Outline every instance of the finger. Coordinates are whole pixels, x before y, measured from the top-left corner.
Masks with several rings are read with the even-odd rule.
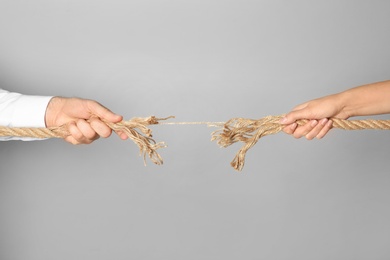
[[[86,141],[86,143],[91,143],[89,142],[95,140],[99,137],[98,135],[89,123],[82,119],[79,119],[76,124],[80,132],[82,133],[83,137],[81,137],[82,139]]]
[[[76,145],[77,144],[81,144],[83,141],[84,136],[78,128],[75,122],[74,123],[73,121],[68,124],[68,130],[70,134],[71,135],[64,139],[71,143]]]
[[[127,134],[122,131],[118,131],[116,132],[117,134],[120,138],[121,139],[123,140],[127,140],[128,138]]]
[[[294,123],[290,125],[288,125],[285,127],[283,129],[284,132],[290,135],[292,135],[296,129],[298,125],[296,124],[298,123]]]
[[[304,136],[310,132],[318,123],[318,121],[316,120],[312,120],[310,121],[304,125],[299,127],[294,131],[293,136],[296,138],[302,138],[300,137]]]
[[[306,139],[311,140],[315,138],[322,130],[326,125],[329,119],[325,118],[321,120],[320,120],[318,124],[308,133],[305,135]]]
[[[298,109],[300,110],[296,110],[292,111],[285,115],[285,117],[281,119],[280,123],[283,124],[290,124],[300,119],[307,119],[311,117],[310,112],[306,109]]]
[[[99,117],[100,118],[108,121],[114,123],[120,122],[123,118],[122,116],[114,113],[107,108],[102,105],[96,101],[88,100],[88,107],[91,113]]]
[[[71,136],[66,136],[68,137],[64,138],[65,141],[71,144],[76,145],[80,144],[81,143],[77,141],[74,137],[70,135]]]
[[[97,118],[93,118],[89,120],[90,124],[90,125],[92,128],[97,134],[98,135],[104,138],[108,138],[111,134],[112,133],[112,129],[106,124]]]
[[[329,120],[324,127],[316,137],[316,138],[321,139],[327,134],[332,127],[333,123],[332,120]]]

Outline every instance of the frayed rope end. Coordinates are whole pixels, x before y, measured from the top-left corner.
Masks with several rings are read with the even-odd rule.
[[[268,116],[261,119],[256,120],[252,119],[238,118],[233,118],[226,122],[222,129],[213,132],[211,140],[216,141],[218,145],[225,148],[237,142],[241,142],[245,144],[237,153],[235,157],[231,163],[231,165],[235,170],[240,171],[243,169],[245,162],[245,158],[247,151],[255,145],[260,138],[268,135],[275,134],[281,131],[283,127],[280,123],[280,121],[283,116]]]
[[[146,156],[150,157],[149,158],[154,164],[161,165],[163,164],[163,160],[157,151],[158,149],[167,147],[164,142],[155,143],[157,142],[152,138],[152,130],[146,126],[152,125],[159,124],[159,121],[166,120],[175,117],[171,116],[166,118],[157,118],[153,116],[145,118],[133,118],[127,121],[123,121],[118,123],[108,123],[106,122],[109,127],[115,131],[120,131],[124,133],[138,146],[140,151],[140,155],[144,157],[144,163],[146,166]]]

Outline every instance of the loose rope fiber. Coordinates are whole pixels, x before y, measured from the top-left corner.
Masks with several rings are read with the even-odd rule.
[[[226,122],[160,122],[174,117],[172,116],[165,118],[157,118],[153,116],[145,118],[134,118],[128,121],[124,121],[117,123],[113,123],[105,122],[112,130],[124,132],[140,149],[140,153],[144,158],[145,163],[147,154],[152,162],[159,165],[163,164],[163,160],[156,150],[167,146],[162,142],[157,143],[152,137],[152,131],[146,126],[151,125],[206,125],[210,127],[223,127],[212,133],[211,141],[216,141],[219,146],[223,147],[227,147],[237,142],[245,143],[237,153],[231,164],[233,168],[239,171],[243,169],[245,162],[245,158],[247,151],[255,145],[259,139],[265,136],[279,133],[285,127],[279,122],[285,115],[269,116],[259,119],[233,118]],[[0,126],[0,136],[28,137],[39,138],[64,138],[70,135],[66,125],[52,128],[12,128]],[[345,120],[334,118],[330,118],[333,122],[332,127],[347,130],[360,130],[367,129],[390,130],[390,120]],[[304,119],[296,122],[299,125],[305,125],[309,120]]]

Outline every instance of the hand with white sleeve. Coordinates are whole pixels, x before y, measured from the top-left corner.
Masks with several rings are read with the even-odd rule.
[[[66,124],[71,135],[65,138],[66,141],[75,144],[88,144],[101,137],[107,137],[111,135],[112,131],[103,121],[115,123],[122,121],[122,116],[115,114],[105,107],[95,101],[86,99],[43,96],[25,95],[0,89],[0,125],[7,127],[57,127]],[[17,140],[22,140],[26,141],[35,140],[41,140],[35,138],[7,136],[9,137],[0,137],[0,141]],[[121,139],[125,140],[127,137],[123,132],[117,132]]]
[[[122,116],[114,113],[99,103],[93,100],[75,98],[53,97],[50,101],[47,107],[45,117],[46,127],[54,127],[67,124],[69,131],[71,135],[65,138],[66,141],[73,144],[88,144],[101,137],[106,138],[111,135],[112,131],[103,121],[114,123],[118,123],[122,120]],[[121,139],[125,140],[128,137],[122,132],[117,133]]]

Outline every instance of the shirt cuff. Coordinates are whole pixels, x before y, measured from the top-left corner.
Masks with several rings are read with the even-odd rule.
[[[46,111],[48,104],[52,98],[52,96],[41,96],[21,95],[15,102],[15,110],[13,111],[12,118],[10,126],[13,127],[46,127],[45,121],[45,117]]]

